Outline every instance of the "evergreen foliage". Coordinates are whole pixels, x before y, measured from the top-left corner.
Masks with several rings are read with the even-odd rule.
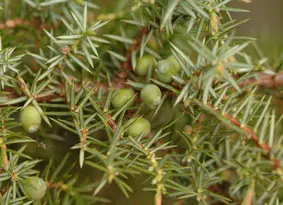
[[[105,5],[98,1],[86,0],[1,0],[0,89],[0,205],[31,204],[65,205],[76,204],[114,204],[115,198],[108,197],[103,191],[114,185],[129,199],[137,189],[152,193],[144,204],[160,205],[165,204],[261,204],[276,205],[283,204],[283,181],[282,116],[277,104],[280,100],[280,88],[283,84],[280,68],[283,62],[270,62],[261,51],[252,37],[236,36],[235,29],[241,23],[232,18],[233,12],[248,12],[242,9],[229,7],[230,0],[113,0]],[[38,128],[30,134],[29,129],[35,116]],[[146,89],[141,100],[140,90],[151,83],[155,90]],[[131,185],[131,180],[139,179],[139,187]],[[25,109],[31,109],[33,113],[29,115]],[[20,117],[20,112],[25,112],[25,117]]]

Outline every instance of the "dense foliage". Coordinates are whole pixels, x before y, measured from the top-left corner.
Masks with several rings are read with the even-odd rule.
[[[135,192],[141,189],[149,195],[141,195],[140,199],[129,204],[248,204],[283,204],[282,138],[280,99],[280,88],[283,84],[280,68],[282,62],[270,62],[257,46],[255,39],[236,35],[235,28],[243,22],[237,22],[232,17],[233,12],[247,12],[242,9],[229,7],[230,0],[114,0],[105,2],[77,0],[1,0],[0,87],[0,204],[67,204],[123,204],[118,201],[119,195],[131,198]],[[107,192],[113,190],[119,194],[110,196]]]

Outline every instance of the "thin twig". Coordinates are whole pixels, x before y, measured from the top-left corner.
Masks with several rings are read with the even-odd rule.
[[[254,84],[264,88],[269,88],[269,89],[273,88],[277,88],[281,86],[283,86],[283,71],[280,71],[275,75],[264,73],[259,73],[254,77],[256,78],[251,78],[244,81],[239,84],[240,87],[244,87],[249,85]]]
[[[18,18],[16,19],[10,19],[3,23],[0,23],[0,29],[13,29],[17,27],[22,26],[32,27],[38,29],[49,29],[57,27],[53,24],[42,24],[42,23],[39,18],[35,18],[32,20],[25,20]]]
[[[240,128],[241,129],[246,133],[248,134],[248,136],[257,146],[258,147],[262,149],[268,157],[271,162],[272,162],[272,166],[275,171],[279,171],[277,170],[280,169],[280,160],[276,158],[273,158],[270,153],[271,153],[271,149],[272,149],[269,145],[264,142],[260,141],[258,135],[257,137],[256,133],[246,126],[241,125],[241,123],[236,119],[229,115],[225,113],[223,113],[223,116],[227,119],[233,124]]]
[[[224,122],[228,122],[226,120],[241,130],[245,133],[246,133],[249,138],[253,142],[257,145],[257,147],[261,148],[264,152],[270,161],[271,161],[273,169],[278,173],[281,175],[280,160],[276,158],[271,156],[271,149],[272,149],[269,145],[262,141],[261,142],[259,138],[256,134],[256,133],[246,126],[243,126],[237,119],[226,113],[222,113],[220,112],[215,108],[211,105],[205,105],[203,104],[199,101],[195,99],[194,98],[194,102],[201,107],[206,109],[208,111],[212,111],[213,109],[213,112],[209,112],[214,115]],[[219,116],[222,116],[226,119],[224,120],[219,118]]]

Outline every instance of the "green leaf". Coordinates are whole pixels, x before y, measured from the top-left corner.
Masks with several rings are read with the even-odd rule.
[[[172,17],[174,11],[179,2],[180,1],[174,0],[169,0],[169,2],[167,6],[166,10],[162,19],[160,28],[163,29],[168,20]]]

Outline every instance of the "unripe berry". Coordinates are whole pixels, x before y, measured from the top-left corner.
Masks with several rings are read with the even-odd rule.
[[[165,60],[159,61],[157,65],[157,77],[160,81],[164,83],[169,83],[173,81],[172,76],[177,74],[177,72],[174,68],[174,67],[170,61],[171,60],[166,59]]]
[[[114,108],[120,108],[124,106],[135,94],[134,90],[131,88],[122,88],[120,89],[119,89],[112,99],[112,102],[111,102]],[[133,103],[132,101],[129,105],[129,106],[133,105]]]
[[[141,76],[143,76],[147,75],[148,71],[150,67],[153,69],[154,69],[155,65],[155,61],[153,57],[149,55],[146,55],[141,58],[137,60],[137,64],[134,70],[135,73]]]
[[[170,56],[167,58],[170,62],[173,67],[177,72],[178,74],[180,72],[182,68],[181,67],[177,60],[176,59],[172,54],[171,56]]]
[[[176,58],[172,55],[166,59],[158,62],[157,67],[157,76],[160,81],[165,83],[169,83],[173,81],[172,76],[177,74],[181,71],[181,67]]]
[[[30,105],[21,110],[20,117],[20,121],[23,127],[26,131],[31,133],[36,132],[41,124],[41,118],[40,114],[37,109],[33,106]]]
[[[130,119],[127,124],[130,124],[129,128],[127,130],[127,134],[133,137],[137,137],[143,134],[143,136],[147,136],[150,132],[151,130],[151,126],[148,120],[147,120],[143,118],[139,118],[135,117],[135,118]]]
[[[141,91],[140,96],[143,103],[150,108],[154,109],[157,105],[159,105],[161,101],[161,97],[162,95],[161,91],[158,86],[157,86],[153,84],[148,84],[150,85],[146,85]]]
[[[153,121],[151,121],[152,128],[153,127],[164,127],[170,123],[171,122],[172,122],[174,116],[174,112],[172,110],[172,102],[169,100],[165,100],[162,104],[162,105],[159,110],[156,116],[155,116]],[[153,111],[149,113],[146,115],[149,119],[150,118],[155,115],[155,110],[152,110]]]
[[[46,192],[47,186],[44,180],[41,178],[33,176],[34,177],[31,177],[27,178],[22,181],[20,181],[21,186],[24,193],[26,197],[30,200],[39,200],[43,198],[45,196]]]

